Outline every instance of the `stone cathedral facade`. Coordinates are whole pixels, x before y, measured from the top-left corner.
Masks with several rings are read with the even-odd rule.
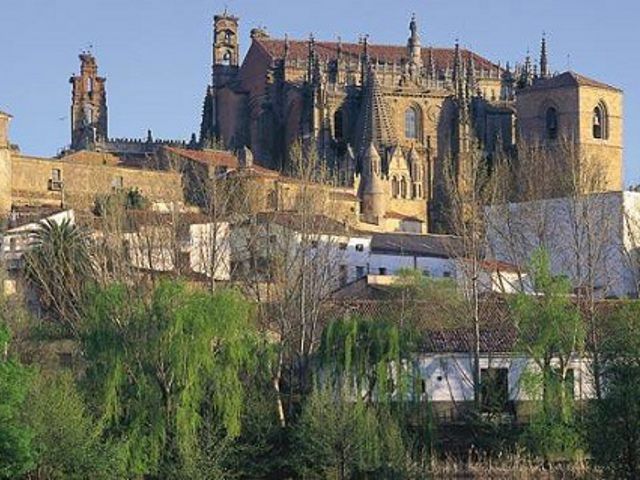
[[[415,16],[411,20],[405,46],[377,45],[364,36],[358,43],[335,41],[273,39],[262,29],[251,30],[251,43],[244,59],[240,59],[239,19],[226,13],[214,16],[212,81],[205,96],[199,144],[204,148],[216,145],[234,150],[249,146],[257,162],[268,168],[287,171],[291,146],[298,142],[314,145],[320,158],[334,169],[344,186],[352,187],[358,196],[362,221],[380,226],[388,217],[409,217],[421,220],[429,231],[439,230],[447,219],[441,217],[443,197],[439,182],[444,166],[454,167],[446,171],[464,172],[465,153],[479,145],[489,162],[499,148],[512,155],[519,140],[547,142],[563,137],[602,158],[609,191],[622,189],[622,91],[572,72],[550,73],[545,39],[537,63],[528,58],[512,70],[456,45],[452,48],[424,47]]]
[[[188,140],[158,140],[149,132],[145,139],[110,138],[108,134],[107,79],[99,74],[96,58],[86,51],[80,57],[80,73],[71,77],[71,146],[55,159],[35,159],[21,154],[7,141],[6,130],[10,116],[0,113],[0,213],[16,205],[34,205],[45,202],[69,203],[74,196],[87,198],[104,188],[138,186],[154,198],[162,199],[164,190],[153,182],[167,174],[169,155],[199,162],[214,170],[220,158],[231,164],[228,151],[241,153],[235,164],[248,163],[265,178],[265,198],[294,198],[295,180],[289,177],[292,147],[300,144],[328,166],[338,182],[326,187],[342,204],[333,217],[363,230],[385,231],[442,232],[447,230],[447,201],[442,172],[453,172],[461,185],[470,166],[469,158],[478,152],[489,163],[499,154],[517,162],[519,148],[526,143],[552,146],[567,138],[586,157],[596,158],[606,182],[603,190],[622,190],[622,90],[570,71],[561,73],[550,72],[545,39],[535,63],[529,58],[512,69],[456,45],[449,48],[428,47],[414,16],[402,45],[380,45],[363,36],[357,43],[308,39],[273,38],[263,29],[252,29],[251,42],[243,59],[240,54],[239,19],[225,12],[213,19],[212,78],[206,89],[199,134]],[[90,185],[88,179],[103,178],[91,170],[99,164],[131,168],[105,174],[101,187]],[[267,202],[271,210],[287,210],[291,201]]]

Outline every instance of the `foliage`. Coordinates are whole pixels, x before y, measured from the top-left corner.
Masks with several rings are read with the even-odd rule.
[[[572,360],[581,355],[584,349],[585,329],[579,312],[569,296],[570,286],[565,278],[553,276],[550,271],[548,254],[543,250],[538,250],[532,258],[531,271],[537,295],[518,294],[510,306],[518,332],[517,348],[531,362],[521,377],[522,389],[535,401],[536,407],[530,423],[525,433],[525,439],[532,450],[546,458],[572,456],[578,453],[581,443],[581,436],[576,422],[573,395],[573,377],[570,373]]]
[[[165,477],[192,476],[201,452],[198,442],[204,415],[223,429],[225,437],[235,438],[240,432],[244,393],[242,375],[253,367],[256,337],[248,303],[234,291],[221,291],[211,294],[193,290],[178,282],[162,282],[146,298],[122,285],[115,285],[93,292],[87,311],[87,329],[82,338],[88,363],[87,382],[109,438],[124,440],[129,471],[138,474],[155,474]]]
[[[360,395],[369,402],[374,401],[383,402],[391,400],[395,396],[402,398],[411,386],[401,353],[411,351],[412,336],[406,329],[402,330],[384,320],[373,320],[354,317],[348,317],[330,323],[323,333],[319,353],[319,377],[326,376],[329,383],[348,394]]]
[[[130,189],[105,194],[97,195],[94,201],[93,213],[97,216],[107,216],[112,214],[120,209],[131,210],[145,210],[149,205],[149,201],[143,195],[138,188],[128,188]]]
[[[26,420],[34,433],[33,445],[37,453],[37,474],[39,478],[56,479],[83,479],[87,478],[104,479],[123,477],[121,455],[117,448],[101,441],[98,425],[90,415],[84,400],[77,389],[74,380],[69,373],[53,375],[41,375],[36,378],[29,394],[29,407]]]
[[[459,320],[463,311],[463,300],[458,292],[454,279],[436,279],[425,276],[419,270],[406,268],[398,271],[398,280],[390,286],[391,298],[399,303],[399,325],[414,329],[442,328],[455,325]],[[438,313],[437,319],[430,315],[425,315],[425,309],[426,305],[432,306],[436,304]]]
[[[59,223],[52,220],[44,220],[31,234],[32,248],[25,256],[27,277],[38,290],[41,303],[51,314],[56,321],[62,325],[72,334],[77,334],[83,314],[82,309],[86,287],[92,283],[93,275],[93,267],[89,252],[87,233],[68,219],[65,219]]]
[[[0,322],[0,478],[15,478],[31,469],[34,464],[34,453],[32,443],[33,434],[30,428],[22,422],[22,414],[26,405],[25,401],[29,386],[31,374],[28,369],[15,360],[7,357],[7,351],[9,339],[8,329]]]
[[[615,313],[607,330],[607,337],[602,350],[602,370],[604,393],[603,398],[594,404],[589,424],[591,444],[595,460],[606,469],[611,478],[623,478],[630,479],[640,477],[640,302],[634,301]]]
[[[296,427],[296,443],[298,447],[294,467],[304,478],[319,478],[336,477],[340,479],[355,478],[402,478],[406,453],[401,431],[396,421],[386,409],[379,409],[373,405],[368,405],[361,401],[351,401],[326,389],[317,389],[307,400],[300,419]]]

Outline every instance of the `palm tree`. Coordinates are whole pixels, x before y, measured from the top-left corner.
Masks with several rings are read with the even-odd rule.
[[[48,311],[51,319],[61,325],[73,335],[77,335],[79,324],[82,318],[82,300],[87,287],[94,280],[94,269],[89,250],[89,239],[86,231],[76,225],[69,219],[65,219],[59,223],[49,218],[37,224],[39,226],[30,232],[30,244],[32,248],[25,256],[27,277],[38,293],[41,306]]]

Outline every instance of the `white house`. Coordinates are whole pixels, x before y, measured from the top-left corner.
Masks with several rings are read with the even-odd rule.
[[[607,192],[586,195],[493,206],[486,208],[489,256],[526,269],[534,250],[544,248],[549,253],[552,273],[567,276],[576,289],[592,288],[598,297],[638,297],[640,257],[640,192]]]

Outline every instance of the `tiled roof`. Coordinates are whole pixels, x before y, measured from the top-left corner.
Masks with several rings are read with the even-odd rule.
[[[201,150],[185,149],[173,147],[165,147],[167,151],[193,161],[211,166],[225,167],[229,169],[239,169],[239,162],[237,156],[233,153],[229,151],[219,150]],[[273,170],[254,164],[248,170],[260,175],[279,176],[280,174]]]
[[[621,89],[595,80],[572,71],[568,71],[545,79],[539,79],[534,82],[532,86],[528,87],[525,91],[530,91],[544,89],[583,86],[593,87],[607,89],[617,91],[621,91]]]
[[[449,235],[421,234],[391,233],[377,233],[372,236],[371,249],[372,253],[383,253],[399,255],[411,255],[431,257],[448,258],[457,256],[462,252],[463,248],[462,241],[457,237]]]
[[[339,45],[342,57],[350,57],[356,60],[360,58],[363,50],[362,45],[355,43],[346,43],[315,41],[315,54],[321,62],[337,58]],[[368,49],[369,55],[372,60],[390,63],[399,63],[409,58],[406,46],[369,44]],[[430,50],[432,55],[434,65],[436,69],[443,70],[453,66],[455,53],[455,48],[432,48],[422,47],[422,55],[424,66],[428,64]],[[285,49],[285,39],[258,38],[253,41],[258,44],[274,59],[283,57]],[[299,40],[289,40],[288,59],[307,60],[309,51],[308,42]],[[467,50],[460,50],[465,60],[471,53],[476,68],[485,70],[498,68],[498,66],[485,58]]]

